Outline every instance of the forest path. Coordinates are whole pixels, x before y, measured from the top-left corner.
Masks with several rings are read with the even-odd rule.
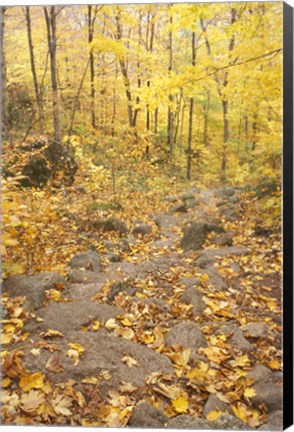
[[[103,426],[168,427],[176,428],[245,429],[251,428],[276,429],[281,427],[282,376],[279,367],[281,323],[280,318],[280,282],[277,268],[269,258],[268,242],[254,236],[246,238],[243,228],[247,221],[240,215],[242,194],[238,189],[229,187],[216,190],[192,190],[178,196],[165,198],[171,205],[169,212],[150,215],[150,224],[138,222],[134,224],[133,235],[118,237],[116,242],[108,241],[105,257],[91,251],[76,255],[71,261],[68,278],[49,272],[30,277],[18,276],[7,279],[3,285],[15,309],[19,294],[26,295],[25,307],[31,311],[20,334],[8,343],[3,372],[11,381],[4,390],[8,407],[13,394],[19,401],[13,409],[3,408],[6,423],[24,422]],[[18,374],[23,375],[18,386],[14,381]],[[158,230],[155,236],[151,225],[155,222]],[[113,229],[123,231],[116,220]],[[10,316],[6,324],[17,318]]]

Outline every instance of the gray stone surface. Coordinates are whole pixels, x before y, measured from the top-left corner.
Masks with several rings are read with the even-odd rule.
[[[187,288],[186,289],[180,298],[180,302],[190,305],[190,303],[193,307],[192,308],[192,312],[196,315],[200,315],[206,307],[202,299],[203,294],[199,291],[197,290],[195,286],[191,286]]]
[[[79,330],[83,327],[89,326],[93,320],[98,320],[102,324],[110,318],[114,318],[115,316],[124,314],[124,310],[115,306],[106,304],[102,304],[86,300],[84,301],[79,301],[60,303],[53,303],[38,311],[37,316],[43,320],[42,322],[31,322],[27,325],[35,332],[46,332],[48,329],[57,330],[65,334],[66,333],[72,330]]]
[[[203,411],[203,416],[206,417],[210,412],[215,411],[221,411],[226,412],[226,410],[228,414],[233,414],[232,410],[229,404],[226,403],[220,400],[216,395],[212,394],[210,394],[204,406]]]
[[[151,233],[152,231],[152,226],[148,224],[144,223],[138,223],[140,224],[136,224],[132,231],[133,234],[136,235],[140,234],[143,235],[147,235]]]
[[[184,227],[183,232],[183,237],[180,244],[181,248],[186,251],[191,250],[197,250],[204,244],[208,232],[206,228],[206,224],[204,223],[193,222],[189,223],[188,223],[186,227]]]
[[[283,411],[279,410],[280,411],[275,411],[270,414],[265,424],[263,424],[260,428],[259,426],[259,430],[272,431],[279,431],[283,430]]]
[[[136,427],[157,428],[162,428],[168,420],[168,417],[163,413],[157,409],[149,403],[143,402],[136,406],[128,423],[128,426]]]
[[[199,326],[195,322],[187,321],[178,324],[173,327],[167,334],[165,338],[165,343],[168,345],[180,345],[186,348],[192,348],[196,350],[202,347],[208,346],[206,340],[202,334]]]
[[[275,383],[271,382],[259,382],[251,387],[256,391],[256,395],[252,399],[253,405],[257,406],[263,403],[265,404],[269,412],[283,409],[282,408],[282,384]]]
[[[33,276],[14,276],[10,277],[3,282],[3,291],[6,291],[10,297],[25,296],[26,300],[25,306],[30,310],[35,310],[40,309],[43,305],[46,299],[46,291],[51,289],[55,289],[59,286],[62,287],[66,287],[67,283],[64,277],[56,273],[52,272],[44,272]]]
[[[57,354],[60,363],[64,369],[61,373],[48,372],[45,367],[49,358],[52,354],[47,350],[42,349],[40,356],[34,356],[30,352],[32,346],[29,344],[25,351],[24,367],[28,369],[31,373],[42,370],[53,382],[65,382],[71,379],[77,380],[78,382],[87,377],[98,377],[102,371],[107,371],[109,375],[107,379],[100,378],[99,387],[99,392],[102,397],[106,397],[109,389],[117,389],[123,382],[130,383],[136,387],[145,386],[145,380],[151,373],[156,372],[170,373],[174,370],[171,361],[166,357],[140,344],[118,337],[106,334],[104,329],[97,332],[86,332],[72,331],[66,334],[66,338],[57,338],[54,342],[59,345],[60,350]],[[84,347],[85,351],[80,355],[78,365],[66,355],[69,342],[80,344]],[[127,355],[136,360],[137,364],[132,367],[130,367],[121,360]]]
[[[81,253],[76,255],[70,260],[69,265],[72,269],[81,269],[89,271],[98,272],[100,272],[101,268],[101,259],[99,254],[94,252],[84,252],[86,253]]]

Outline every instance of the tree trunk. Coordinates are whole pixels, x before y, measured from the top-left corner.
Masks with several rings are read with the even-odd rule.
[[[1,128],[1,133],[2,141],[8,134],[8,119],[7,110],[8,100],[7,91],[6,68],[5,58],[4,43],[4,39],[5,17],[5,13],[6,9],[3,5],[1,8],[0,21],[0,32],[1,54],[1,87],[2,91],[0,93],[0,106]]]
[[[207,90],[207,97],[204,114],[204,119],[203,138],[203,142],[206,147],[208,144],[208,125],[209,119],[210,101],[210,96],[211,98],[210,90]]]
[[[56,52],[57,48],[56,27],[56,18],[57,14],[54,5],[49,7],[44,7],[45,21],[46,19],[47,34],[48,48],[50,56],[51,76],[51,81],[53,97],[53,116],[54,136],[54,140],[60,143],[61,141],[60,129],[59,114],[58,86],[57,81],[57,73]]]
[[[190,180],[191,178],[191,167],[192,147],[193,125],[193,118],[194,98],[192,97],[190,98],[189,111],[189,127],[188,134],[187,155],[187,179]],[[196,53],[195,44],[196,36],[195,32],[192,32],[191,49],[192,47],[192,66],[194,67],[196,64]]]
[[[40,133],[43,134],[44,133],[43,126],[43,113],[42,104],[38,82],[35,64],[34,50],[33,46],[31,26],[30,7],[26,5],[25,9],[25,13],[27,29],[27,33],[29,49],[30,57],[31,70],[33,78],[35,97],[39,118],[40,129]]]
[[[154,133],[157,134],[158,132],[158,106],[155,110],[154,115]]]
[[[229,104],[227,99],[223,98],[223,90],[227,87],[228,83],[228,74],[226,71],[225,76],[223,83],[223,88],[219,91],[222,99],[223,115],[224,123],[223,144],[221,162],[221,171],[220,178],[222,182],[226,181],[227,154],[228,143],[229,137],[229,125],[228,114]],[[235,24],[237,16],[237,11],[234,7],[231,10],[231,24]],[[234,49],[235,41],[235,36],[233,35],[230,40],[229,47],[229,52]]]
[[[90,93],[91,97],[91,124],[93,129],[95,130],[96,128],[96,123],[95,100],[95,78],[94,57],[93,50],[90,50],[89,58],[90,64],[90,85],[91,89]],[[92,17],[92,6],[88,4],[88,43],[91,44],[93,40],[94,34],[94,24],[96,16],[96,12]]]
[[[168,145],[170,156],[173,154],[174,141],[173,130],[174,117],[172,108],[173,100],[173,95],[169,93],[169,100],[170,104],[168,108],[168,125],[167,129],[168,135]],[[169,76],[171,75],[173,64],[173,34],[171,29],[170,28],[169,35],[169,63],[168,72]],[[171,26],[173,22],[173,18],[171,14],[171,6],[169,6],[170,12],[170,18],[169,20]]]

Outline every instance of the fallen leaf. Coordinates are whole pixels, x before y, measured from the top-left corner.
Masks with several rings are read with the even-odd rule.
[[[42,373],[43,372],[38,372],[31,375],[26,375],[21,378],[19,382],[20,387],[24,392],[28,391],[32,389],[40,389],[43,387],[44,383],[44,377]]]
[[[137,361],[133,358],[130,356],[127,355],[125,356],[120,360],[124,363],[129,367],[137,366]]]
[[[22,411],[26,412],[27,414],[32,415],[37,413],[37,410],[41,404],[45,402],[45,396],[42,392],[35,390],[30,390],[26,395],[26,393],[21,396],[21,407]]]
[[[181,396],[180,397],[172,401],[172,404],[176,412],[181,413],[186,413],[188,409],[189,405],[188,401],[185,397]]]
[[[224,415],[228,414],[227,411],[221,411],[215,410],[210,412],[206,415],[206,419],[209,421],[215,421],[220,417]]]
[[[62,365],[60,364],[59,360],[56,356],[52,355],[48,360],[45,367],[46,369],[47,370],[51,372],[58,373],[62,372],[64,369]]]
[[[58,394],[56,397],[51,399],[52,406],[56,414],[58,415],[60,414],[66,416],[72,415],[72,413],[69,409],[72,405],[72,401],[71,399]]]

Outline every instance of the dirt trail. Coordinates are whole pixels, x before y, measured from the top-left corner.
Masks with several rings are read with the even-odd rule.
[[[5,423],[50,423],[80,425],[192,428],[246,429],[250,428],[277,429],[281,427],[282,375],[273,359],[280,354],[279,281],[278,273],[261,274],[259,265],[255,263],[252,250],[239,231],[243,221],[240,212],[240,190],[231,188],[218,190],[189,191],[181,196],[169,198],[171,202],[170,213],[153,215],[150,221],[151,229],[155,221],[159,233],[156,237],[149,234],[149,229],[138,224],[137,235],[126,237],[124,250],[119,262],[112,262],[95,252],[82,253],[72,263],[67,280],[51,272],[29,277],[11,277],[4,282],[4,290],[11,298],[26,294],[27,321],[20,334],[29,333],[28,339],[17,337],[8,344],[3,370],[13,383],[4,390],[6,397],[2,409]],[[43,385],[47,384],[47,393],[42,391],[42,385],[29,387],[31,392],[39,392],[39,399],[30,410],[21,398],[17,384],[13,382],[16,361],[11,354],[19,352],[27,376],[41,372]],[[113,261],[121,243],[119,239],[117,244],[109,245],[108,255]],[[18,395],[20,402],[11,408],[12,394]],[[265,258],[261,249],[258,263]]]

